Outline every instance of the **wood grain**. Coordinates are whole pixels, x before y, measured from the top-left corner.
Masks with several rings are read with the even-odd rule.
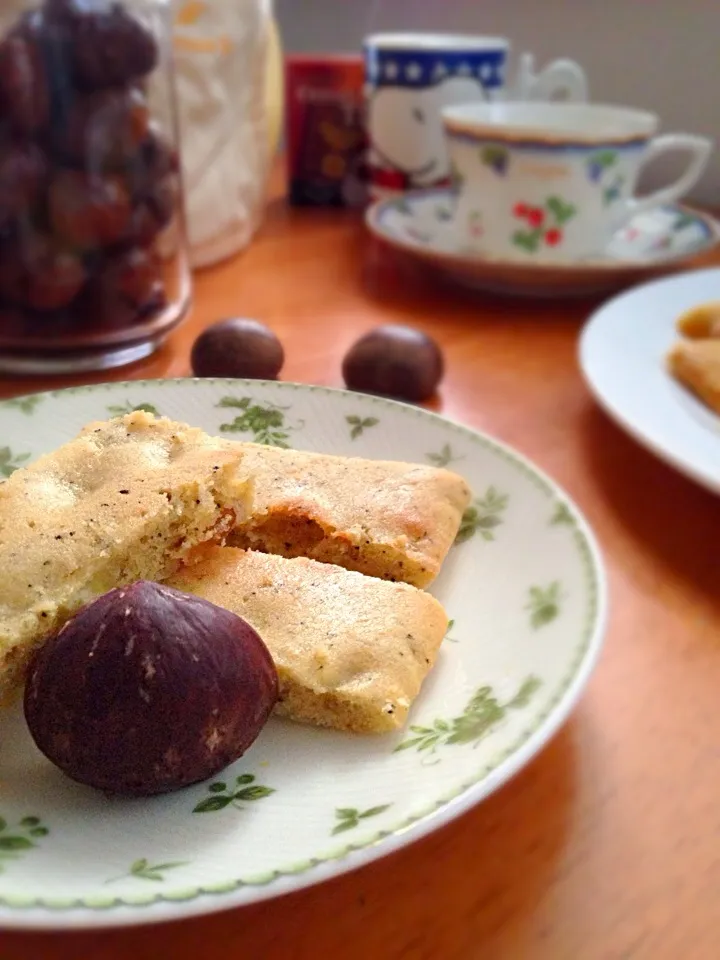
[[[566,728],[530,767],[480,807],[409,849],[327,884],[261,905],[170,925],[95,933],[40,934],[0,933],[1,960],[194,960],[219,956],[272,960],[368,960],[476,960],[718,960],[720,876],[720,589],[720,500],[685,480],[635,445],[599,412],[581,381],[575,358],[577,334],[593,303],[516,303],[454,292],[370,240],[355,215],[327,212],[290,212],[276,200],[260,237],[243,256],[197,276],[195,313],[159,354],[116,377],[186,376],[190,344],[204,324],[226,316],[246,314],[271,324],[287,347],[286,379],[340,386],[341,355],[356,337],[381,321],[409,322],[433,334],[444,347],[448,372],[435,408],[512,443],[555,477],[579,503],[598,533],[609,570],[612,610],[606,650],[586,695]],[[18,381],[0,383],[0,395],[7,396],[71,381]]]

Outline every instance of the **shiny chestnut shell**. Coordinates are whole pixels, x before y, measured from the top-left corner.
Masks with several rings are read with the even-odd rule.
[[[422,402],[429,399],[435,392],[443,376],[444,364],[442,353],[434,340],[419,330],[401,325],[390,324],[379,327],[360,338],[348,351],[343,361],[343,377],[347,387],[356,391],[388,396],[414,402]]]
[[[268,650],[252,627],[240,617],[209,602],[156,583],[140,581],[130,586],[113,590],[83,608],[39,651],[31,666],[24,698],[25,717],[37,747],[70,777],[82,783],[112,793],[137,796],[159,794],[211,777],[243,754],[259,734],[278,697],[277,674]]]
[[[194,342],[191,353],[192,372],[199,377],[222,377],[273,380],[277,378],[284,364],[284,349],[277,335],[264,324],[249,318],[233,318],[217,322],[204,330]]]

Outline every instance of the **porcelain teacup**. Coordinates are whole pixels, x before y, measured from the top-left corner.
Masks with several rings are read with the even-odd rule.
[[[686,194],[701,176],[713,148],[710,139],[679,132],[657,136],[658,117],[650,112],[620,106],[589,104],[506,102],[498,104],[469,104],[446,107],[442,114],[458,197],[453,224],[459,244],[469,252],[486,257],[557,262],[586,258],[604,252],[615,233],[635,215],[671,203]],[[640,198],[634,194],[641,169],[658,155],[679,150],[691,155],[685,171],[671,184]]]

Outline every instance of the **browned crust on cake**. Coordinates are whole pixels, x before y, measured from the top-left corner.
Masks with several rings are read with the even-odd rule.
[[[276,712],[297,721],[361,733],[382,733],[398,729],[405,723],[408,711],[434,661],[447,628],[447,615],[435,598],[404,583],[390,583],[305,558],[291,559],[225,547],[209,547],[202,551],[205,559],[186,568],[170,581],[172,586],[200,596],[247,619],[261,635],[273,658],[280,678],[281,698]]]
[[[304,556],[383,579],[402,581],[424,588],[436,577],[456,535],[471,494],[465,479],[450,471],[417,464],[348,458],[243,443],[243,466],[255,479],[255,498],[252,514],[237,527],[229,539],[231,545],[289,557]]]

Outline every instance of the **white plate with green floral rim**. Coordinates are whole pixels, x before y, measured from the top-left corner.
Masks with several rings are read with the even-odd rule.
[[[601,647],[606,615],[606,586],[601,560],[589,527],[565,493],[521,455],[487,437],[421,409],[381,399],[317,387],[254,381],[183,380],[119,383],[69,389],[0,403],[0,471],[5,475],[72,437],[86,422],[142,407],[217,433],[322,452],[447,465],[466,476],[475,497],[433,592],[445,605],[453,622],[437,663],[414,706],[406,730],[378,738],[364,738],[271,720],[247,754],[215,779],[163,797],[139,800],[113,799],[68,780],[34,749],[19,708],[3,716],[0,738],[0,926],[49,928],[135,924],[197,915],[265,899],[320,882],[392,852],[448,822],[483,799],[530,761],[566,718],[588,680]]]
[[[366,225],[378,239],[434,267],[449,279],[482,291],[510,296],[564,298],[595,296],[660,274],[687,264],[692,259],[714,248],[720,241],[720,223],[714,218],[679,204],[668,205],[640,214],[614,236],[607,249],[599,256],[552,264],[533,261],[531,253],[526,260],[503,260],[483,254],[483,229],[479,222],[472,227],[475,237],[470,244],[458,241],[452,225],[455,197],[451,187],[410,192],[401,197],[377,202],[366,213]],[[533,243],[533,231],[527,234],[526,243]]]

